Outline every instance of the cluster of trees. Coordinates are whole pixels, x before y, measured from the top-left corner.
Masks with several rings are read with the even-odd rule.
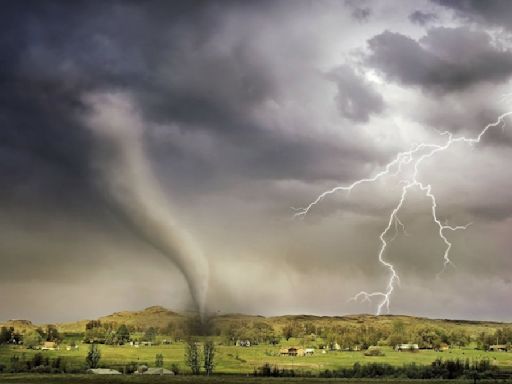
[[[455,346],[464,346],[470,343],[470,335],[462,329],[458,328],[449,329],[428,325],[420,325],[408,326],[402,321],[398,320],[389,325],[376,326],[372,325],[336,325],[320,327],[316,327],[310,322],[291,321],[282,328],[282,335],[285,339],[296,338],[302,338],[305,345],[314,343],[317,336],[324,340],[327,348],[333,349],[336,344],[343,349],[351,349],[355,347],[365,349],[372,345],[385,345],[392,346],[405,343],[416,343],[421,348],[438,348],[444,344]]]
[[[90,344],[95,343],[113,345],[122,345],[132,340],[156,343],[158,335],[167,335],[171,336],[176,340],[180,340],[188,334],[197,334],[187,329],[196,326],[190,325],[187,327],[182,324],[171,322],[165,327],[161,328],[151,327],[143,329],[113,322],[102,322],[99,320],[90,320],[85,327],[84,342]],[[140,332],[144,332],[143,335],[135,340],[132,336],[134,332]],[[191,323],[196,324],[192,320]]]
[[[248,341],[253,345],[265,343],[272,344],[274,345],[279,343],[280,338],[274,330],[272,326],[263,321],[252,321],[248,323],[239,321],[231,323],[220,331],[220,334],[223,338],[225,343],[229,345],[235,345],[239,340]]]
[[[185,359],[185,363],[191,370],[193,375],[199,375],[201,372],[201,368],[203,367],[207,376],[212,375],[214,367],[215,349],[214,343],[210,340],[207,340],[203,345],[203,355],[201,358],[200,350],[199,348],[200,344],[193,340],[189,340],[186,346]]]
[[[4,326],[5,327],[1,327],[0,332],[0,344],[19,344],[21,343],[22,337],[20,333],[16,332],[14,328],[10,327],[8,328]]]
[[[350,368],[345,368],[337,370],[326,370],[319,373],[319,376],[325,378],[375,378],[396,377],[412,379],[455,379],[464,377],[473,379],[480,378],[492,378],[497,369],[491,364],[489,360],[483,360],[470,362],[469,360],[446,360],[436,359],[432,364],[424,366],[413,363],[397,367],[388,364],[380,363],[372,363],[366,364],[356,363]],[[278,377],[308,377],[313,376],[312,371],[298,371],[291,369],[282,369],[267,363],[253,371],[255,376]]]
[[[92,344],[99,343],[99,344],[122,345],[129,341],[130,341],[130,331],[126,325],[122,324],[117,327],[117,329],[113,323],[106,323],[102,324],[102,322],[98,320],[92,320],[87,323],[85,327],[84,342]]]
[[[482,332],[478,335],[477,340],[477,347],[480,349],[487,350],[492,345],[506,345],[509,349],[512,345],[512,326],[508,326],[506,327],[498,328],[495,332],[491,333]]]
[[[193,375],[200,375],[203,367],[206,375],[211,375],[214,369],[215,347],[213,341],[209,340],[203,343],[203,354],[200,353],[200,343],[190,340],[186,343],[185,364],[190,368]],[[92,343],[89,348],[88,352],[85,359],[86,367],[92,369],[100,367],[101,353],[98,343]],[[128,374],[132,373],[142,368],[142,366],[134,362],[124,367],[123,371]],[[162,368],[164,365],[164,355],[160,353],[155,355],[155,367]],[[176,363],[171,365],[171,369],[175,374],[179,374],[179,369]]]
[[[48,325],[46,329],[38,328],[35,330],[28,330],[26,333],[22,334],[18,332],[12,327],[1,327],[0,332],[0,344],[22,344],[29,348],[33,348],[39,345],[44,341],[61,342],[62,337],[54,325]]]
[[[447,360],[437,359],[429,365],[406,364],[400,367],[395,367],[388,364],[376,363],[365,364],[355,363],[352,368],[336,370],[327,370],[321,373],[321,377],[359,378],[401,377],[411,379],[446,379],[450,380],[464,377],[469,378],[492,378],[497,368],[493,366],[488,359],[471,362],[468,358],[466,361],[458,359],[454,360]]]
[[[39,373],[63,373],[68,372],[65,361],[60,356],[54,359],[50,359],[44,356],[40,353],[36,353],[31,359],[26,359],[24,353],[21,357],[17,355],[13,355],[10,359],[10,365],[9,372],[14,373],[26,372]]]

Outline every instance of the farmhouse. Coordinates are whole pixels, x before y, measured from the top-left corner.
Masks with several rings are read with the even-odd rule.
[[[504,352],[508,351],[508,346],[506,345],[490,345],[488,350],[490,351],[499,352]]]
[[[289,348],[284,348],[280,350],[280,355],[283,356],[304,356],[305,354],[305,350],[299,347],[287,347]]]
[[[418,344],[397,344],[395,347],[395,351],[401,352],[404,351],[413,352],[417,352],[419,351],[419,347]]]

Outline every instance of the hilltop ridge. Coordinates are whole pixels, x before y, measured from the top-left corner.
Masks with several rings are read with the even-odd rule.
[[[359,325],[364,324],[369,326],[378,325],[390,325],[395,321],[400,320],[406,325],[423,325],[442,326],[449,328],[460,326],[471,329],[474,333],[510,323],[491,321],[445,319],[435,319],[406,315],[386,315],[358,314],[338,316],[312,315],[283,315],[266,317],[261,315],[235,313],[231,314],[227,313],[213,316],[209,320],[221,326],[236,322],[254,322],[258,321],[267,323],[279,330],[291,321],[304,322],[311,322],[318,326],[345,325]],[[181,323],[194,316],[192,312],[179,312],[168,309],[162,306],[154,305],[141,310],[127,311],[120,311],[94,319],[103,322],[108,323],[125,324],[136,329],[144,330],[150,327],[165,328],[170,322]],[[13,327],[24,334],[28,330],[47,327],[48,324],[36,324],[28,320],[9,320],[0,322],[0,326]],[[93,319],[85,319],[72,322],[66,322],[53,324],[62,332],[83,332],[87,322]]]

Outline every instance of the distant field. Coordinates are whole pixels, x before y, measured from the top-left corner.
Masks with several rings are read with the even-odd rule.
[[[473,360],[487,358],[494,362],[498,367],[512,368],[512,352],[485,352],[472,349],[454,349],[442,352],[436,352],[432,350],[423,350],[417,353],[403,352],[395,352],[390,348],[382,347],[385,356],[373,357],[364,356],[363,352],[329,352],[323,355],[318,349],[314,356],[296,357],[282,357],[278,355],[279,349],[286,345],[294,345],[294,339],[289,343],[279,346],[261,345],[249,347],[223,346],[216,346],[215,372],[229,374],[250,374],[258,367],[267,362],[280,368],[285,368],[317,374],[323,370],[350,367],[356,362],[365,363],[375,362],[386,363],[396,366],[414,362],[421,365],[428,365],[437,358],[450,359],[460,358]],[[171,345],[149,346],[137,348],[129,346],[113,346],[101,345],[100,349],[102,354],[101,365],[112,368],[119,368],[131,362],[144,363],[154,367],[155,355],[161,353],[164,357],[164,366],[168,367],[173,363],[178,364],[183,371],[187,371],[184,362],[184,344],[177,343]],[[83,368],[88,345],[80,345],[80,349],[76,351],[43,351],[43,355],[53,358],[60,356],[67,361],[68,367]],[[0,362],[8,367],[10,357],[14,354],[20,355],[25,354],[27,359],[37,352],[20,347],[8,346],[0,346]]]

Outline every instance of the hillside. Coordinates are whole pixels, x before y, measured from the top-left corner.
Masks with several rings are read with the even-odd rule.
[[[265,323],[273,327],[278,332],[291,322],[312,323],[316,327],[349,326],[359,326],[363,324],[369,327],[377,327],[390,326],[399,319],[406,327],[423,326],[431,326],[442,327],[448,330],[458,328],[462,328],[473,335],[486,331],[492,331],[509,323],[482,321],[434,319],[401,315],[383,315],[379,316],[364,314],[358,315],[336,316],[290,315],[267,317],[257,315],[235,314],[226,314],[210,318],[210,323],[217,328],[223,328],[233,325],[245,325],[258,322]],[[139,330],[144,330],[150,327],[164,328],[170,323],[181,324],[194,316],[189,313],[179,313],[160,306],[154,306],[138,311],[122,311],[98,318],[103,323],[125,324]],[[17,331],[24,333],[28,330],[46,326],[46,324],[35,324],[28,320],[11,320],[0,323],[0,326],[14,327]],[[55,324],[61,333],[82,333],[88,320],[78,320],[80,321]]]

